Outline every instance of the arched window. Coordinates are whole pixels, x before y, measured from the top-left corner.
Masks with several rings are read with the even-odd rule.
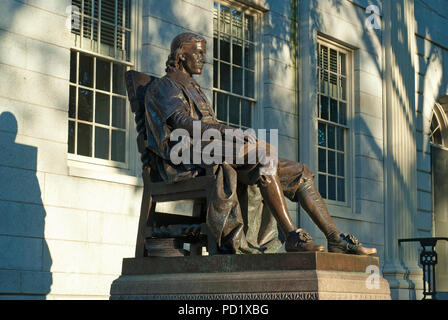
[[[436,103],[431,121],[430,134],[431,143],[435,145],[439,145],[441,146],[448,147],[448,119],[447,115],[448,107],[448,96],[443,97],[445,98],[440,99],[438,103]]]

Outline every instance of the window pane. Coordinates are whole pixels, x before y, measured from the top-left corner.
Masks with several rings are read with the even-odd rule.
[[[125,132],[113,130],[112,133],[112,152],[111,157],[113,161],[125,162],[126,155],[125,154],[125,144],[126,136]]]
[[[328,173],[331,174],[336,174],[336,165],[335,152],[331,151],[328,151]]]
[[[433,133],[432,140],[433,144],[443,145],[443,142],[441,133],[440,129],[438,129]]]
[[[333,149],[335,149],[335,140],[336,136],[335,127],[333,126],[328,126],[328,148]]]
[[[89,90],[85,89],[79,88],[79,93],[78,118],[79,120],[90,121],[90,123],[93,119],[93,92]]]
[[[97,70],[96,77],[96,88],[100,90],[109,91],[110,91],[110,63],[106,61],[97,58],[96,63]]]
[[[324,96],[321,96],[321,111],[320,109],[321,115],[320,114],[321,119],[329,120],[328,101],[328,97]]]
[[[318,168],[319,172],[327,172],[327,163],[326,154],[326,150],[324,149],[319,148],[318,151]]]
[[[242,38],[243,34],[242,33],[243,26],[242,25],[242,13],[234,9],[232,9],[232,19],[233,17],[232,24],[232,35],[238,38]]]
[[[220,31],[226,33],[230,34],[230,10],[227,6],[221,5],[220,8],[221,8],[220,17]]]
[[[344,138],[344,128],[337,128],[337,150],[342,151],[344,151],[345,147]]]
[[[227,122],[227,96],[221,93],[217,93],[217,118],[222,121]]]
[[[89,87],[93,87],[93,57],[80,54],[79,61],[79,84],[85,86]]]
[[[239,125],[239,121],[240,99],[237,98],[232,96],[229,96],[229,121],[230,123],[235,125]]]
[[[330,121],[338,123],[338,101],[333,99],[330,99]]]
[[[214,2],[213,17],[213,29],[216,35],[218,28],[218,20],[217,15],[218,7],[218,3],[216,2]]]
[[[234,40],[233,43],[233,58],[232,60],[234,65],[242,66],[243,64],[242,58],[243,56],[243,48],[242,43],[243,42]]]
[[[246,15],[245,16],[245,23],[244,27],[245,31],[245,39],[247,40],[254,41],[254,20],[252,16]]]
[[[251,102],[246,100],[241,100],[241,124],[242,126],[251,127],[251,123],[252,111]]]
[[[109,125],[110,123],[110,96],[105,94],[97,93],[96,96],[96,105],[95,118],[95,122],[100,124]]]
[[[241,95],[243,94],[243,69],[235,67],[233,67],[233,93],[235,93]]]
[[[219,58],[218,55],[218,40],[215,34],[215,37],[213,39],[213,57],[217,59]]]
[[[340,102],[339,105],[339,123],[343,125],[347,125],[347,105],[344,103]]]
[[[112,23],[114,23],[115,11],[115,0],[103,0],[102,3],[101,14],[102,12],[102,20]],[[120,1],[122,0],[118,0]]]
[[[77,154],[79,155],[91,157],[92,155],[92,126],[90,125],[85,124],[81,123],[78,123],[78,133],[77,150]]]
[[[75,11],[73,7],[72,10],[72,15],[77,18],[77,22],[80,21],[80,15],[79,15],[81,12],[81,1],[83,0],[72,0],[72,6],[76,7],[79,10]],[[76,24],[75,23],[72,27],[71,32],[79,36],[80,34],[80,26]]]
[[[434,112],[433,118],[432,116],[431,124],[430,128],[431,132],[435,131],[438,127],[439,126],[437,116]]]
[[[69,117],[72,118],[76,118],[76,87],[70,86],[69,99]]]
[[[346,55],[343,53],[339,53],[339,61],[340,59],[339,68],[339,73],[343,75],[346,75]]]
[[[68,152],[73,154],[75,151],[75,122],[71,121],[69,121],[68,132]]]
[[[324,175],[319,175],[319,192],[323,198],[327,198],[327,191],[326,176]]]
[[[336,98],[338,97],[338,92],[337,79],[337,75],[332,73],[330,73],[329,93],[330,96]]]
[[[319,146],[327,147],[326,129],[326,125],[322,123],[319,123],[318,126],[318,142]]]
[[[337,73],[338,69],[337,51],[333,49],[330,49],[330,71]]]
[[[213,79],[213,85],[216,89],[218,86],[218,74],[219,74],[218,70],[219,66],[219,62],[215,60],[214,62]]]
[[[89,39],[93,40],[97,40],[97,38],[93,30],[91,29],[93,28],[98,29],[96,28],[95,27],[95,22],[93,19],[89,18],[84,18],[83,21],[83,37]],[[91,14],[90,10],[88,14],[91,15]]]
[[[131,28],[131,15],[130,4],[130,0],[126,0],[125,3],[125,14],[126,12],[125,19],[125,27],[127,28]]]
[[[328,72],[326,71],[322,71],[321,69],[320,74],[320,85],[321,93],[325,95],[328,95]]]
[[[77,64],[77,54],[75,51],[71,51],[70,69],[70,82],[72,83],[76,83]]]
[[[345,171],[344,164],[345,166],[344,158],[344,154],[338,153],[337,156],[337,168],[338,166],[337,175],[340,176],[345,176]]]
[[[126,100],[123,98],[113,97],[112,114],[112,126],[123,129],[126,129]]]
[[[104,128],[99,127],[95,127],[95,157],[108,160],[109,156],[109,130]]]
[[[345,201],[345,179],[337,179],[338,188],[337,191],[338,195],[338,199],[336,200],[343,202]]]
[[[113,92],[117,94],[124,95],[126,95],[125,76],[125,70],[126,72],[125,66],[117,64],[113,64]]]
[[[332,200],[336,200],[336,178],[329,176],[328,177],[328,199]]]
[[[245,96],[252,98],[254,98],[254,72],[250,72],[252,71],[245,70],[244,72],[245,80]]]
[[[108,50],[107,54],[105,51],[105,54],[113,56],[113,50],[115,39],[115,29],[114,25],[103,22],[102,21],[101,28],[101,43],[105,45],[101,47]]]
[[[230,39],[226,36],[221,35],[220,46],[220,60],[228,62],[230,62]]]
[[[230,66],[224,63],[220,63],[220,78],[221,84],[220,89],[228,91],[230,91]]]
[[[124,29],[118,27],[117,51],[117,55],[116,58],[122,60],[129,61],[130,59],[130,35],[129,31],[125,31]]]
[[[320,50],[319,57],[320,57],[319,62],[319,66],[324,69],[327,70],[328,70],[328,48],[325,46],[320,46]]]
[[[347,78],[343,77],[340,80],[341,89],[340,98],[341,99],[347,101],[348,98],[347,93]]]
[[[255,50],[254,45],[250,44],[246,44],[245,47],[245,57],[244,55],[245,63],[245,67],[251,69],[252,71],[255,67]]]

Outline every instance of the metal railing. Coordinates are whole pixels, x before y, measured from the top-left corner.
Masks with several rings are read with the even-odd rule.
[[[419,242],[423,249],[420,255],[420,262],[423,268],[423,301],[428,297],[426,296],[431,296],[431,299],[436,299],[436,288],[435,267],[438,262],[437,252],[436,254],[435,248],[437,241],[442,240],[448,241],[448,238],[440,237],[434,237],[432,238],[421,238],[399,239],[398,242],[399,246],[403,242]],[[431,249],[427,250],[428,246]]]

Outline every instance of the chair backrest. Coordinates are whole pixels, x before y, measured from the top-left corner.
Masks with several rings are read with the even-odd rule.
[[[138,149],[141,155],[143,155],[145,151],[146,147],[146,142],[147,136],[145,122],[145,106],[144,102],[145,94],[147,88],[154,78],[153,78],[148,75],[134,70],[131,70],[126,72],[125,76],[126,80],[126,84],[127,90],[132,112],[134,113],[136,122],[138,135],[137,140]]]

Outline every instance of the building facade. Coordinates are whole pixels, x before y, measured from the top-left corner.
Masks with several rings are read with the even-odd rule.
[[[398,244],[398,239],[419,237],[448,236],[446,192],[448,132],[448,39],[443,33],[448,27],[448,0],[239,0],[51,0],[4,0],[0,6],[0,143],[0,298],[108,299],[111,282],[120,275],[122,258],[133,256],[142,194],[141,164],[137,149],[135,123],[126,97],[124,71],[133,69],[158,77],[163,76],[171,41],[177,34],[188,31],[200,34],[207,39],[207,62],[202,76],[196,78],[213,105],[220,121],[242,128],[278,129],[279,156],[308,164],[339,228],[356,234],[364,244],[378,248],[382,273],[389,281],[394,299],[419,299],[423,288],[421,267],[418,261],[418,244]],[[318,243],[325,244],[325,238],[296,203],[288,202],[288,207],[295,221],[310,232]],[[437,279],[439,291],[448,292],[448,246],[441,242],[436,248],[439,255]]]

